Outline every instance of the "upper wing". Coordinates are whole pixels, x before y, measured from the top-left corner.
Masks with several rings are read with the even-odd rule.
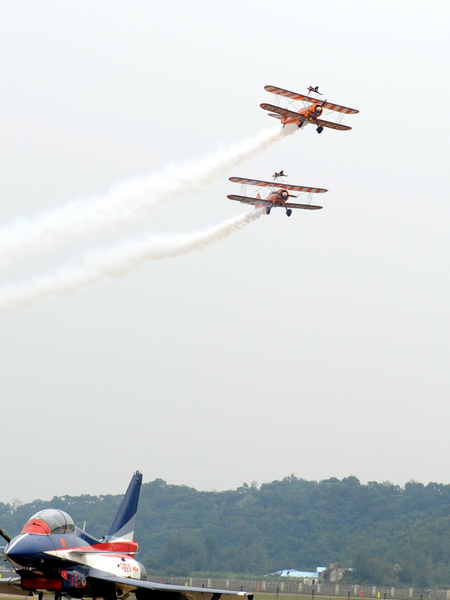
[[[328,191],[327,189],[304,186],[286,184],[276,183],[271,183],[273,187],[285,189],[292,191],[297,191],[307,193],[324,193]]]
[[[321,126],[337,130],[339,130],[343,131],[352,129],[351,127],[337,123],[332,122],[323,120],[318,118],[317,123]]]
[[[260,180],[251,179],[236,177],[230,177],[229,180],[236,183],[246,184],[251,185],[265,187],[273,185],[271,182],[264,181]]]
[[[294,92],[289,91],[275,86],[267,85],[263,88],[267,91],[285,97],[295,100],[299,100],[306,101],[313,103],[317,103],[318,101],[317,99],[301,94]]]
[[[301,119],[302,117],[296,112],[266,103],[261,103],[260,107],[272,113],[275,113],[282,116],[286,117],[290,117],[296,119]]]
[[[332,103],[328,102],[325,102],[322,106],[326,109],[338,112],[344,114],[355,114],[359,113],[359,110],[350,108]]]
[[[267,206],[272,205],[272,202],[264,199],[259,198],[255,198],[238,195],[228,195],[227,198],[233,200],[239,201],[240,202],[257,206]]]
[[[249,179],[236,177],[232,177],[228,179],[233,182],[264,187],[268,186],[277,188],[286,189],[292,191],[296,191],[308,193],[323,193],[328,191],[327,189],[311,187],[271,182]]]
[[[302,101],[306,101],[315,104],[320,103],[324,108],[346,114],[356,114],[360,111],[350,108],[333,103],[329,102],[324,102],[323,105],[320,100],[301,94],[282,89],[275,86],[266,85],[264,89],[272,93],[295,100]]]
[[[231,600],[243,600],[244,598],[253,599],[253,595],[243,591],[235,591],[216,589],[185,586],[171,585],[153,582],[113,576],[99,571],[93,571],[89,577],[100,589],[103,583],[105,588],[109,590],[111,583],[119,590],[124,593],[134,592],[138,598],[150,598],[153,596],[159,600],[164,596],[169,600],[179,600],[180,596],[188,600],[218,600],[222,596],[226,596]]]

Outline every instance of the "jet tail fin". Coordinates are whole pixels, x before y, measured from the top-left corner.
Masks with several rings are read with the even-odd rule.
[[[117,513],[110,528],[108,533],[105,537],[109,541],[120,538],[124,540],[133,541],[134,535],[134,530],[137,511],[142,480],[142,473],[137,471],[133,475],[127,490],[122,500]]]

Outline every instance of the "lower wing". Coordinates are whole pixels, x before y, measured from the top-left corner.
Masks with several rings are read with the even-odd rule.
[[[343,131],[349,130],[352,129],[351,127],[337,123],[326,121],[318,118],[317,123],[321,126],[326,127],[332,129]]]
[[[275,118],[285,117],[302,120],[302,118],[299,113],[270,104],[263,103],[259,106],[270,113],[274,113],[280,116]],[[270,114],[271,117],[276,115]]]
[[[267,104],[261,104],[260,106],[265,110],[269,111],[270,116],[274,116],[277,118],[284,118],[282,117],[290,118],[301,121],[303,117],[298,113],[282,108],[273,105]],[[326,121],[321,119],[317,119],[317,123],[321,126],[337,130],[343,131],[350,130],[351,127],[337,123]],[[306,119],[307,123],[310,119]]]
[[[322,206],[307,204],[290,203],[286,203],[283,205],[287,208],[295,209],[316,210],[324,208]]]
[[[227,198],[233,200],[238,201],[242,203],[250,204],[256,206],[271,206],[274,204],[270,201],[268,201],[264,199],[259,198],[255,198],[238,195],[228,195]]]
[[[270,201],[263,199],[254,198],[236,195],[228,195],[227,198],[234,200],[244,203],[251,204],[257,206],[283,207],[287,208],[296,209],[315,210],[324,208],[321,206],[308,204],[290,203],[288,202],[277,205]]]

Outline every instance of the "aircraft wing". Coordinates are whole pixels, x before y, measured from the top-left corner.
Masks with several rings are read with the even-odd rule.
[[[289,98],[293,100],[304,101],[314,104],[320,103],[324,108],[345,114],[357,114],[359,111],[356,109],[349,108],[344,106],[329,102],[325,101],[322,105],[322,102],[318,99],[294,92],[293,92],[274,86],[267,85],[264,89],[269,92]]]
[[[13,595],[17,595],[24,596],[24,591],[21,585],[21,581],[20,577],[12,577],[8,578],[0,578],[0,594],[4,594],[9,596]]]
[[[296,119],[303,119],[299,113],[273,105],[265,103],[261,103],[260,107],[272,113],[276,113],[282,117],[288,117]]]
[[[105,589],[110,589],[111,585],[122,592],[127,593],[133,592],[136,596],[138,600],[152,599],[152,597],[162,600],[164,596],[169,600],[180,600],[180,596],[185,600],[218,600],[222,596],[226,596],[230,600],[243,600],[246,598],[253,600],[253,595],[243,591],[236,591],[206,588],[201,588],[186,586],[173,585],[113,576],[102,572],[93,570],[89,576],[90,581],[100,590]]]
[[[227,198],[234,200],[244,203],[251,204],[257,206],[273,206],[272,202],[264,199],[254,198],[236,195],[228,195]],[[307,204],[292,203],[286,202],[282,206],[287,208],[313,210],[321,209],[324,207],[315,205]],[[276,207],[281,206],[280,204]]]
[[[315,98],[309,97],[309,96],[294,92],[289,91],[275,86],[267,85],[263,88],[267,91],[275,94],[295,100],[307,101],[311,103],[316,103],[319,101]]]
[[[324,208],[322,206],[307,204],[290,203],[286,202],[284,205],[286,208],[297,209],[315,210]]]
[[[229,180],[233,182],[238,183],[252,185],[260,187],[271,187],[290,190],[291,191],[296,191],[308,193],[323,193],[328,191],[327,189],[304,186],[295,185],[284,183],[266,182],[266,181],[243,178],[235,177],[230,177]]]
[[[258,206],[272,206],[273,203],[264,199],[260,198],[255,198],[238,195],[228,195],[227,198],[232,200],[239,201],[239,202],[253,205]]]
[[[285,184],[277,183],[272,183],[271,186],[278,188],[307,193],[324,193],[328,191],[327,189],[319,188],[304,186]]]
[[[275,113],[283,117],[287,117],[299,120],[303,119],[299,114],[293,111],[286,109],[281,108],[273,105],[263,103],[259,106],[271,113]],[[329,128],[343,131],[352,129],[351,127],[337,123],[332,122],[319,119],[317,121],[318,124]],[[271,114],[270,116],[275,116]]]
[[[321,126],[337,130],[344,131],[352,129],[351,127],[337,123],[332,122],[323,120],[318,118],[317,123]]]
[[[230,177],[229,180],[233,182],[238,183],[252,185],[260,187],[266,187],[274,185],[273,183],[261,180],[250,179],[246,178],[234,177]]]
[[[332,103],[328,102],[323,103],[323,108],[334,111],[344,114],[355,114],[359,113],[359,110],[350,108]]]
[[[236,591],[173,585],[159,583],[123,577],[116,577],[92,568],[88,577],[99,597],[103,597],[112,591],[112,587],[121,592],[118,596],[134,592],[138,600],[152,600],[152,596],[158,600],[218,600],[224,595],[230,600],[253,600],[253,595],[243,591]],[[27,593],[21,586],[21,580],[19,576],[9,578],[0,578],[0,594],[11,596],[17,595],[23,597]]]

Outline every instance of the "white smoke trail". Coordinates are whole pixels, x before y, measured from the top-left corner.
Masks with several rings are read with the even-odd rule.
[[[140,267],[144,262],[179,256],[220,241],[258,218],[265,212],[265,208],[259,208],[201,232],[189,234],[174,234],[167,236],[146,236],[137,241],[133,240],[124,241],[114,248],[90,253],[83,266],[75,266],[59,269],[54,275],[44,276],[23,284],[9,284],[0,288],[0,315],[10,312],[24,305],[29,305],[52,295],[67,295],[112,278],[119,278]]]
[[[72,201],[54,210],[38,215],[30,220],[18,219],[8,226],[0,228],[0,268],[4,268],[14,260],[27,254],[48,249],[69,239],[108,229],[141,216],[151,207],[165,202],[177,195],[197,192],[245,160],[250,159],[262,152],[275,142],[292,133],[295,129],[278,127],[270,130],[266,130],[251,138],[224,149],[219,149],[214,155],[183,166],[174,166],[167,168],[164,174],[157,174],[144,178],[129,180],[112,186],[106,194]]]

